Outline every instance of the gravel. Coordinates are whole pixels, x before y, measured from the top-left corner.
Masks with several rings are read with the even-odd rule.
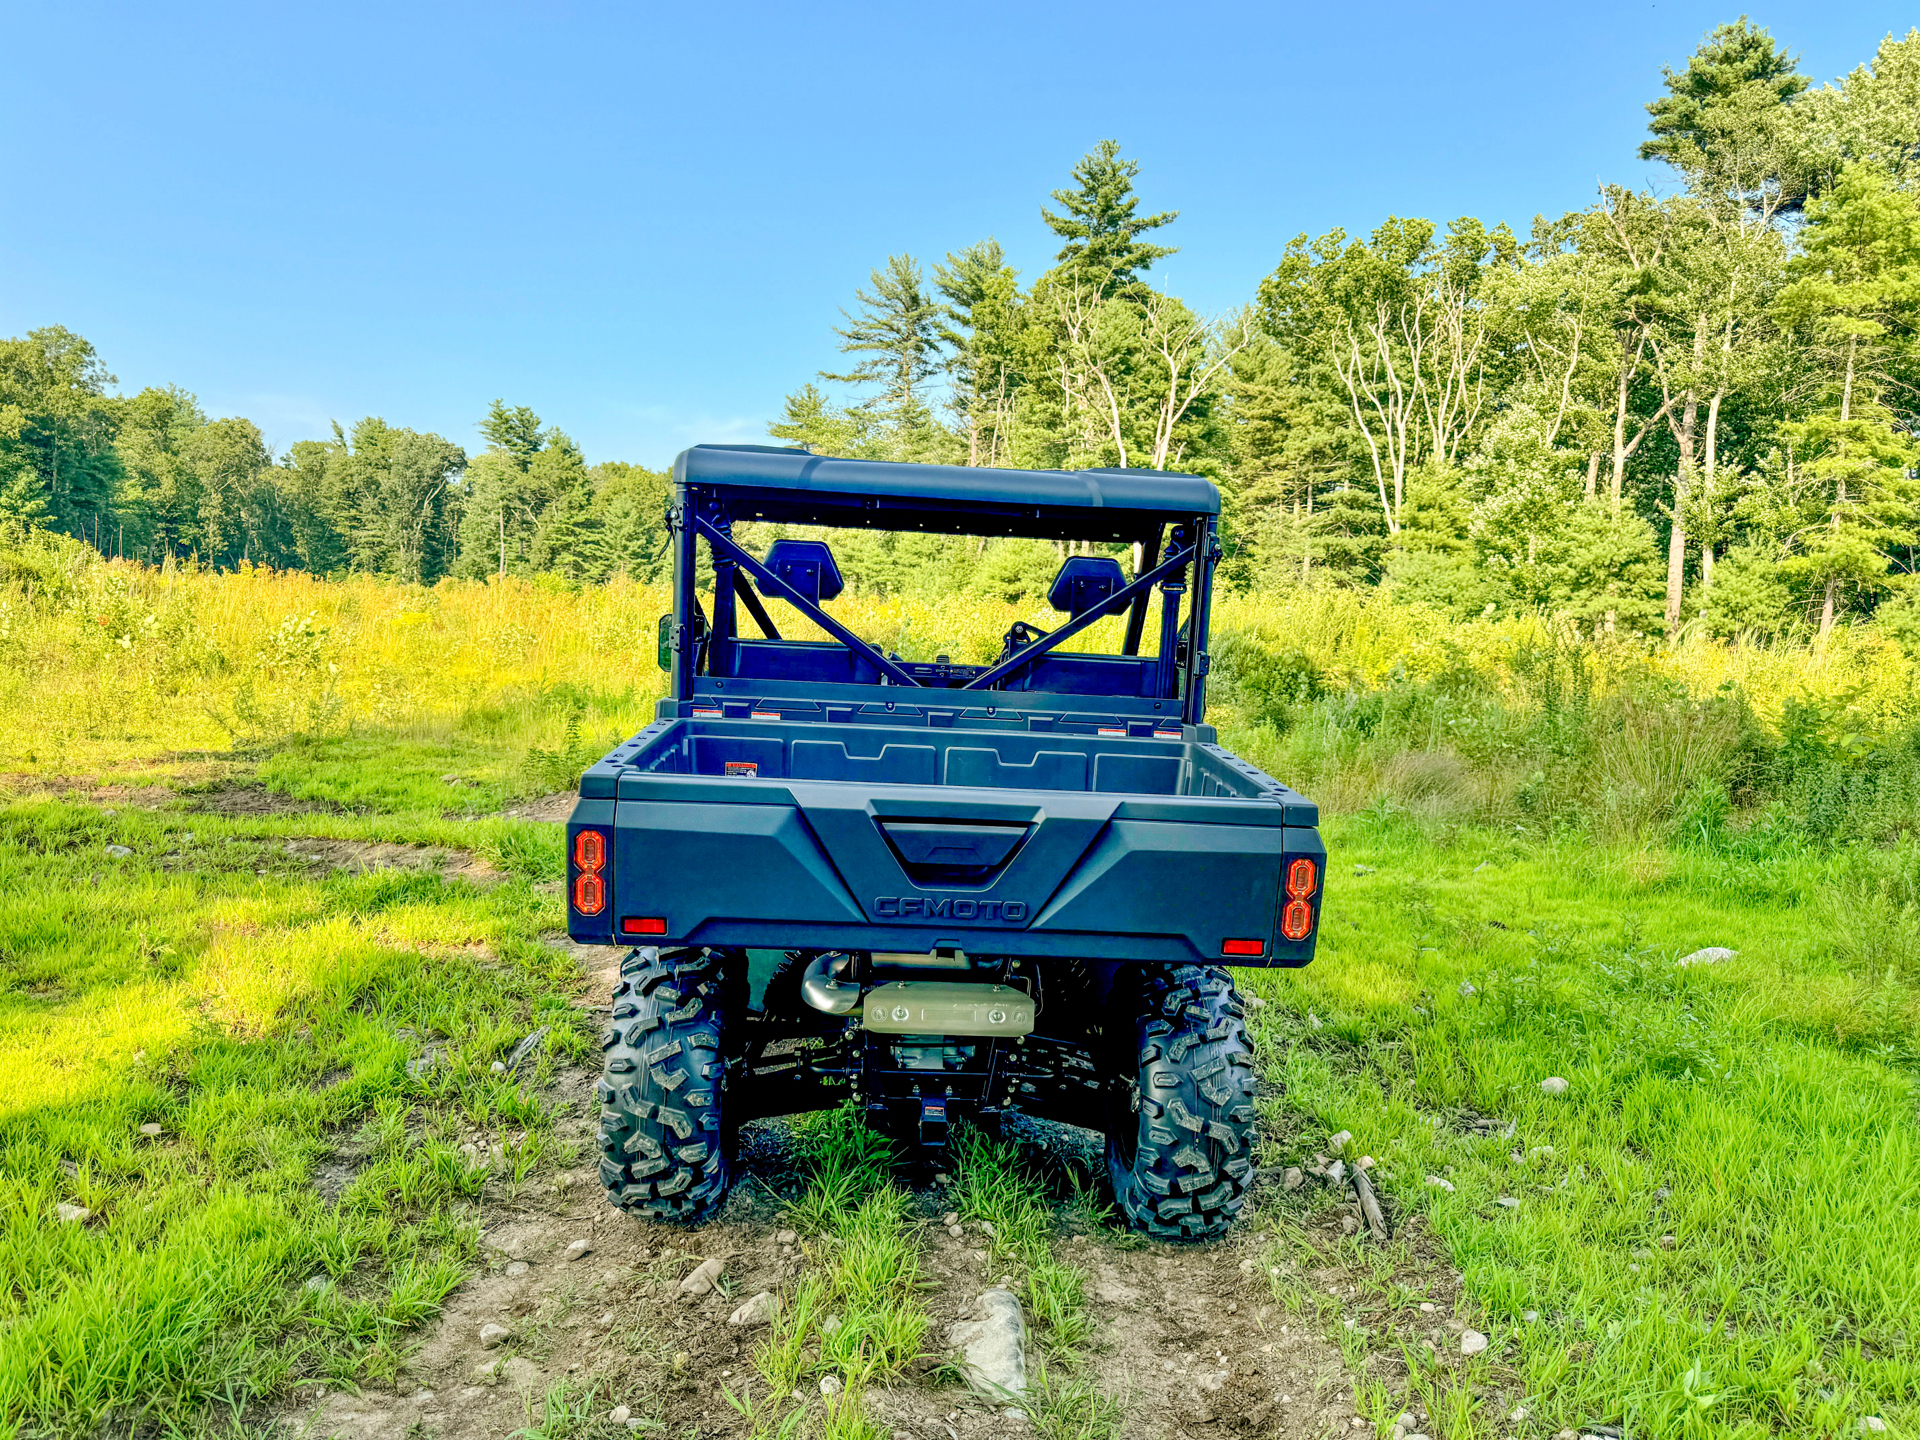
[[[1470,1329],[1463,1332],[1460,1338],[1460,1350],[1465,1357],[1479,1354],[1487,1350],[1489,1345],[1489,1338],[1481,1332]]]
[[[141,1135],[151,1138],[157,1138],[163,1134],[163,1127],[158,1123],[149,1122],[141,1125],[138,1129]]]
[[[487,1323],[479,1329],[479,1342],[484,1349],[495,1349],[512,1336],[512,1332],[508,1327],[495,1323]]]
[[[56,1205],[55,1209],[58,1219],[65,1223],[80,1223],[85,1221],[92,1215],[89,1209],[72,1203],[62,1202]]]
[[[1451,1182],[1442,1177],[1435,1175],[1429,1175],[1424,1178],[1427,1185],[1452,1194],[1456,1188]]]
[[[1568,1082],[1564,1079],[1557,1076],[1550,1076],[1540,1083],[1541,1090],[1546,1094],[1552,1096],[1557,1096],[1565,1093],[1568,1088]]]
[[[1283,1190],[1290,1191],[1298,1190],[1304,1183],[1304,1174],[1301,1168],[1291,1166],[1285,1169],[1282,1179]]]
[[[576,1261],[590,1253],[593,1249],[590,1241],[584,1238],[573,1240],[566,1248],[562,1255],[562,1261],[570,1263]]]

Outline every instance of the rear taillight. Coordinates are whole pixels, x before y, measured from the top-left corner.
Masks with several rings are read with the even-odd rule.
[[[1313,913],[1311,903],[1318,880],[1318,867],[1312,859],[1300,858],[1289,863],[1286,872],[1286,886],[1287,902],[1282,912],[1281,931],[1284,938],[1294,942],[1305,939],[1313,928]]]
[[[607,888],[605,872],[608,853],[607,835],[598,829],[583,829],[575,833],[571,857],[576,872],[571,889],[572,907],[577,914],[594,917],[604,911],[607,904]]]

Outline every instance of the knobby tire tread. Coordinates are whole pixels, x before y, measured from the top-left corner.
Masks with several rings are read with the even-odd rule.
[[[1114,1127],[1134,1127],[1132,1163],[1112,1135],[1106,1150],[1118,1207],[1131,1226],[1157,1239],[1191,1241],[1214,1239],[1225,1233],[1240,1210],[1253,1175],[1255,1074],[1244,1023],[1245,1011],[1228,973],[1220,967],[1189,964],[1143,971],[1133,1039],[1139,1089],[1139,1111],[1116,1114]]]
[[[613,993],[611,1023],[602,1036],[604,1074],[598,1085],[600,1173],[612,1203],[653,1220],[693,1225],[709,1219],[725,1199],[730,1180],[723,1122],[725,1071],[723,1047],[724,991],[718,956],[698,951],[664,958],[648,947],[627,956]]]

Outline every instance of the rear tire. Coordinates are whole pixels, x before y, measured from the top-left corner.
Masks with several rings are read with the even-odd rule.
[[[719,953],[687,950],[666,958],[651,947],[634,951],[623,963],[612,1001],[612,1024],[603,1036],[604,1074],[599,1084],[601,1176],[613,1204],[651,1219],[692,1225],[709,1219],[725,1199],[730,1179],[722,1116],[725,1088],[723,980]]]
[[[1130,1025],[1126,992],[1117,993],[1120,1078],[1110,1110],[1107,1156],[1117,1204],[1129,1225],[1159,1240],[1211,1240],[1225,1233],[1240,1209],[1253,1174],[1254,1070],[1243,1023],[1244,1009],[1227,972],[1218,966],[1183,965],[1143,969],[1134,995],[1138,1007]]]

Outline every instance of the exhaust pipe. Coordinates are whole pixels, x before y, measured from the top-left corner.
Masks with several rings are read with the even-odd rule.
[[[859,1006],[861,994],[858,984],[838,981],[838,974],[850,964],[853,958],[844,952],[827,952],[816,958],[802,976],[800,987],[803,998],[814,1009],[831,1015],[845,1015]]]

